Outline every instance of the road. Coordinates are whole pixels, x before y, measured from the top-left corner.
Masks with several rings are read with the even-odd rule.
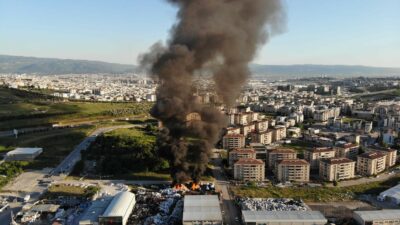
[[[229,189],[229,182],[226,177],[222,170],[221,166],[222,164],[222,160],[220,159],[214,159],[213,162],[214,167],[213,172],[213,174],[216,180],[215,184],[216,188],[217,191],[221,191],[222,209],[224,212],[223,216],[224,224],[234,225],[238,225],[242,224],[238,221],[236,221],[236,217],[240,218],[240,214],[241,215],[239,210],[236,206],[234,202],[234,198],[233,198]]]
[[[69,175],[72,170],[74,166],[81,158],[81,151],[86,150],[89,145],[97,138],[97,136],[103,133],[109,132],[116,129],[125,128],[130,128],[139,126],[141,125],[119,125],[121,126],[117,126],[109,127],[99,128],[94,131],[79,144],[74,149],[51,173],[51,175],[61,175],[59,174]]]

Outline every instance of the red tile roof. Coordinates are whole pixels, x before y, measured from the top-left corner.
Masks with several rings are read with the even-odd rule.
[[[261,160],[249,158],[242,158],[238,160],[235,164],[236,166],[236,164],[241,165],[264,165],[264,162]]]

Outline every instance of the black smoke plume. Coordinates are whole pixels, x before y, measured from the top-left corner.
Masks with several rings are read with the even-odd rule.
[[[259,46],[267,41],[272,34],[281,31],[284,16],[281,0],[169,0],[169,2],[178,6],[177,23],[173,26],[170,39],[166,48],[159,43],[154,45],[149,53],[141,56],[141,65],[150,69],[152,76],[161,83],[157,91],[157,101],[151,113],[156,118],[162,122],[164,129],[158,139],[158,145],[163,155],[169,159],[171,168],[171,174],[174,182],[181,183],[189,179],[199,181],[200,177],[206,169],[211,149],[219,137],[220,130],[226,125],[224,116],[217,110],[212,107],[199,103],[194,96],[193,77],[205,68],[212,68],[212,74],[217,94],[227,106],[232,106],[246,80],[249,76],[248,64],[254,57]],[[198,113],[202,120],[187,124],[187,116],[192,113]]]

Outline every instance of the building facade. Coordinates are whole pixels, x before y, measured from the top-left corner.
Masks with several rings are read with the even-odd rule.
[[[223,148],[229,150],[239,148],[243,148],[245,145],[245,136],[241,134],[228,134],[223,137]]]
[[[319,167],[319,161],[322,159],[330,158],[334,158],[336,153],[334,149],[326,147],[322,147],[324,148],[314,148],[304,151],[304,159],[308,161],[310,164],[310,168],[313,169],[318,169]]]
[[[306,161],[302,159],[286,159],[278,162],[277,165],[276,175],[278,180],[281,182],[289,182],[287,181],[293,182],[291,181],[298,182],[309,182],[310,168],[310,164]]]
[[[263,181],[265,177],[265,165],[263,161],[262,160],[247,158],[242,158],[237,161],[234,165],[234,179],[238,180],[247,181]]]
[[[342,180],[351,179],[355,177],[355,169],[356,167],[355,162],[347,158],[327,158],[329,159],[324,159],[320,160],[319,169],[319,173],[320,179],[327,181],[337,181]]]
[[[357,158],[357,173],[361,175],[368,176],[376,175],[382,172],[386,169],[386,154],[383,153],[378,151],[372,151],[359,155]]]

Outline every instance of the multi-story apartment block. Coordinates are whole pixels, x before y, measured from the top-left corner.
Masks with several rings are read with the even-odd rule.
[[[254,149],[250,148],[242,148],[238,149],[235,149],[230,151],[229,154],[229,165],[232,166],[233,166],[235,162],[242,158],[251,158],[256,159],[256,152]]]
[[[268,154],[268,168],[272,169],[275,168],[276,162],[281,160],[288,159],[296,159],[297,157],[296,151],[292,149],[286,149],[280,148],[282,149],[277,149],[269,151]]]
[[[310,166],[308,162],[302,159],[286,159],[277,162],[277,168],[276,173],[277,179],[281,182],[293,181],[298,182],[308,182],[309,180],[310,170]]]
[[[263,132],[267,130],[268,128],[268,120],[264,119],[263,120],[257,121],[255,123],[255,130],[258,132]]]
[[[228,134],[223,137],[223,148],[228,150],[238,148],[243,148],[245,145],[245,136],[241,134]]]
[[[359,152],[359,144],[347,143],[342,145],[336,146],[334,148],[336,152],[336,157],[341,157],[348,158],[354,160],[356,160]]]
[[[361,175],[364,175],[369,176],[378,174],[384,171],[386,167],[386,159],[387,155],[385,153],[377,151],[370,151],[372,152],[367,152],[362,154],[357,157],[357,173]]]
[[[237,161],[234,165],[234,179],[238,180],[249,181],[263,181],[265,176],[265,165],[263,161],[261,160],[249,158],[242,158]]]
[[[383,153],[386,154],[386,168],[389,168],[395,165],[397,160],[397,151],[396,149],[388,148],[381,148],[377,149],[373,149],[375,150]]]
[[[354,178],[356,165],[355,161],[353,161],[347,158],[329,158],[325,159],[321,159],[319,165],[319,175],[321,179],[328,181],[336,181]]]
[[[272,142],[275,142],[283,139],[286,138],[286,127],[281,125],[277,125],[273,130],[272,128],[273,133],[272,131]]]
[[[253,122],[252,124],[242,125],[240,125],[240,129],[241,135],[242,133],[245,137],[246,136],[251,132],[255,130],[255,125]]]
[[[252,142],[257,143],[261,143],[267,145],[271,144],[272,142],[272,130],[269,130],[261,132],[256,132],[251,134],[252,140]]]
[[[330,158],[334,158],[336,153],[334,149],[332,148],[324,147],[320,147],[322,148],[314,148],[304,151],[304,159],[308,161],[310,164],[311,169],[318,169],[319,167],[319,163],[320,159]]]

